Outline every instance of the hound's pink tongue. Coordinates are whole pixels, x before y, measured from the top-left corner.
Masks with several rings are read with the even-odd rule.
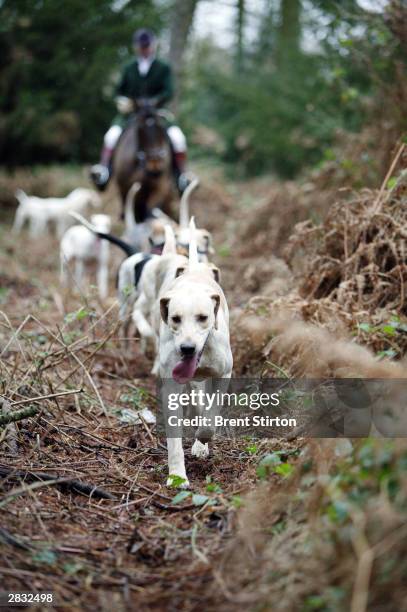
[[[198,355],[193,355],[195,356],[185,358],[178,363],[174,368],[172,374],[173,378],[176,382],[180,384],[184,384],[188,382],[194,375],[197,368],[198,362]]]

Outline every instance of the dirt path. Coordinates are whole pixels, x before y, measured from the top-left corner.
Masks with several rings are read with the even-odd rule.
[[[117,327],[114,282],[111,278],[111,299],[100,305],[91,286],[86,296],[62,294],[58,281],[58,244],[53,238],[36,241],[10,235],[10,214],[0,223],[0,371],[1,394],[13,400],[13,411],[42,396],[38,414],[0,431],[0,562],[1,590],[54,592],[54,608],[76,610],[279,610],[348,610],[361,593],[371,609],[402,610],[405,600],[406,444],[402,441],[367,439],[337,447],[333,441],[215,440],[208,462],[195,460],[185,444],[191,492],[185,495],[166,487],[166,447],[153,426],[128,421],[142,407],[157,411],[151,362],[140,355],[136,338],[131,338],[127,356]],[[306,376],[320,378],[405,378],[406,329],[405,174],[396,175],[391,187],[352,193],[327,187],[322,175],[304,183],[274,183],[270,176],[246,184],[227,181],[216,168],[196,167],[203,181],[190,206],[198,224],[213,231],[216,258],[231,311],[231,332],[236,376]],[[64,193],[85,181],[81,173],[58,168],[35,175],[25,171],[3,183],[10,197],[17,185],[43,195]],[[359,576],[366,570],[364,551],[380,551],[361,587]],[[104,198],[105,209],[117,217],[118,205],[112,190]],[[258,470],[263,459],[271,459],[279,469]],[[122,255],[114,251],[116,264]]]
[[[2,518],[0,572],[3,590],[53,591],[55,606],[81,610],[107,609],[185,610],[212,609],[231,600],[217,569],[235,529],[235,519],[244,495],[256,485],[258,456],[272,445],[269,440],[252,445],[247,440],[215,442],[210,458],[204,463],[191,457],[188,448],[185,457],[194,495],[174,503],[176,491],[165,488],[166,464],[165,441],[156,437],[153,426],[126,423],[124,409],[146,407],[156,410],[154,382],[149,374],[151,364],[139,354],[134,339],[130,357],[124,355],[115,325],[116,313],[112,298],[109,311],[98,303],[93,294],[83,299],[61,295],[57,280],[57,244],[55,239],[22,242],[11,237],[7,225],[2,225],[1,308],[8,315],[0,320],[3,347],[28,315],[32,315],[7,350],[2,367],[2,392],[17,402],[35,396],[52,395],[68,389],[84,389],[84,393],[43,400],[41,414],[7,429],[0,459],[5,504],[0,507]],[[233,251],[238,226],[253,198],[249,191],[219,184],[219,175],[212,171],[203,177],[203,186],[193,205],[198,224],[212,230],[227,297],[232,308],[240,308],[253,292],[247,280],[243,284],[242,275],[253,258],[237,257]],[[66,485],[37,487],[44,472],[57,478],[74,478],[108,492],[113,499],[98,499],[97,490],[89,497]],[[14,499],[10,494],[23,485],[23,491]],[[113,210],[112,195],[107,195],[107,208]],[[284,444],[273,442],[273,448],[284,448]]]

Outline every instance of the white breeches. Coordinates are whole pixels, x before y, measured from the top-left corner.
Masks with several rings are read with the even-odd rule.
[[[168,128],[167,133],[172,144],[173,149],[175,153],[181,153],[186,152],[187,148],[186,138],[179,126],[173,125]],[[114,149],[118,141],[123,130],[119,125],[112,125],[106,133],[104,137],[104,146],[110,149]]]
[[[181,153],[186,152],[187,148],[186,138],[179,126],[173,125],[168,128],[167,133],[172,144],[175,153]]]
[[[119,125],[112,125],[106,133],[104,137],[104,146],[110,149],[114,149],[118,141],[123,130]]]

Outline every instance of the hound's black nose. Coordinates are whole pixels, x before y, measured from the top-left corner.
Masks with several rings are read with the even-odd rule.
[[[180,345],[180,350],[182,355],[186,357],[189,357],[194,355],[196,348],[197,347],[193,344],[189,343],[184,343]]]

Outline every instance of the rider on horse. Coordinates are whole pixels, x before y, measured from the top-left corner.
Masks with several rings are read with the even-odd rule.
[[[161,107],[173,97],[173,80],[170,66],[164,62],[156,58],[156,37],[150,30],[142,29],[136,31],[133,37],[133,43],[137,58],[125,67],[116,92],[117,108],[121,114],[115,118],[111,126],[104,136],[104,141],[100,163],[91,167],[91,177],[97,188],[101,191],[105,189],[111,176],[111,162],[115,148],[127,122],[126,116],[134,111],[134,100],[147,101],[156,107]],[[179,191],[183,192],[189,182],[185,172],[186,160],[186,139],[180,128],[175,125],[170,125],[167,129],[167,133],[172,146],[175,175]]]

